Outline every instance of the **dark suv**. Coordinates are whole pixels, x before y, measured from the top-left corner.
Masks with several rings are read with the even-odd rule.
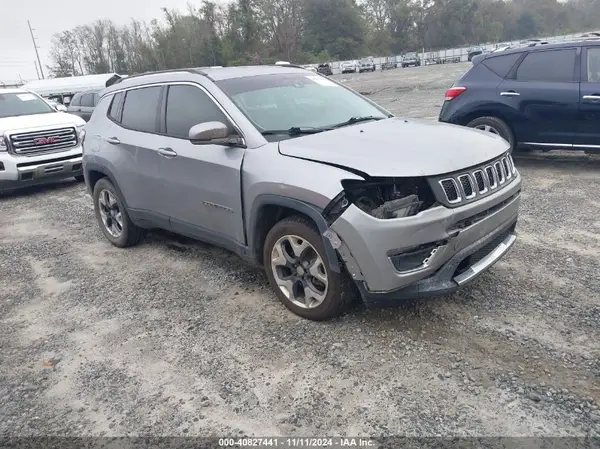
[[[446,97],[438,119],[443,122],[467,126],[500,135],[510,143],[512,149],[523,148],[548,150],[553,149],[578,149],[588,151],[600,151],[600,41],[581,41],[512,49],[501,52],[476,56],[469,71],[446,92]]]

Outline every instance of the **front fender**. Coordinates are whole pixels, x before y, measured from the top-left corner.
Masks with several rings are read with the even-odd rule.
[[[323,236],[324,232],[328,229],[328,224],[322,215],[320,210],[309,204],[293,198],[272,194],[263,194],[256,197],[250,212],[249,227],[250,231],[258,228],[261,217],[260,210],[265,206],[280,206],[295,210],[307,216],[313,220],[318,228],[324,245],[329,266],[331,270],[337,273],[341,273],[341,268],[335,251],[328,239]],[[256,235],[254,232],[248,232],[248,239],[249,247],[253,255],[258,253],[258,242],[255,241]]]

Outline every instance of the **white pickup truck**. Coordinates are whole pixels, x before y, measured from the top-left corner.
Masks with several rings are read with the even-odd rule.
[[[0,89],[0,190],[10,189],[72,177],[83,181],[82,163],[82,141],[85,122],[82,118],[63,112],[59,112],[38,95],[30,91],[22,89]]]

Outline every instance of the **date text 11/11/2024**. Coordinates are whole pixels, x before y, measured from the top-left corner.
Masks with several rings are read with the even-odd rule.
[[[220,438],[218,441],[218,448],[250,447],[265,448],[279,447],[282,448],[313,448],[317,447],[330,448],[355,447],[375,447],[375,441],[368,438],[355,438],[335,437],[313,438],[302,438],[274,437],[270,438],[248,437],[242,438]]]

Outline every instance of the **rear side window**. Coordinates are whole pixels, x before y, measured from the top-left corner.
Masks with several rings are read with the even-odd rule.
[[[221,110],[209,96],[199,88],[191,85],[174,85],[169,87],[167,98],[166,117],[166,133],[170,136],[185,139],[189,139],[189,131],[191,127],[198,124],[211,121],[218,121],[229,126],[229,121]]]
[[[156,132],[157,116],[161,87],[156,86],[131,90],[126,93],[124,106],[123,108],[121,122],[123,126],[133,130],[144,132]]]
[[[84,107],[93,107],[94,105],[94,103],[93,94],[89,93],[82,95],[81,100],[81,106]]]
[[[521,81],[556,82],[573,82],[576,54],[576,49],[562,49],[560,50],[542,51],[529,53],[521,63],[517,69],[516,80]]]
[[[505,78],[513,67],[520,57],[522,53],[514,53],[505,55],[491,57],[484,60],[482,63],[484,65],[493,72],[501,78]]]
[[[596,47],[592,48],[587,48],[587,81],[594,83],[600,83],[600,47]]]
[[[124,92],[120,92],[115,94],[111,103],[110,108],[108,112],[108,115],[113,121],[120,122],[121,120],[120,112],[121,108],[121,104],[124,96]]]

